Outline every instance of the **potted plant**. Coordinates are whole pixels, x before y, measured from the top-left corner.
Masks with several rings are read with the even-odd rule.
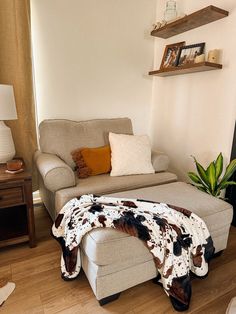
[[[221,152],[215,161],[212,161],[206,169],[198,162],[194,156],[192,156],[196,165],[197,173],[193,172],[188,172],[189,177],[193,183],[198,189],[216,197],[220,197],[221,190],[225,189],[228,185],[236,185],[236,182],[231,180],[231,178],[236,169],[236,159],[232,160],[226,168],[225,172],[223,175],[223,157]]]

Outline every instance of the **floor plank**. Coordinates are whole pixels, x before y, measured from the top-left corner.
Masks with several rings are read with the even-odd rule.
[[[200,309],[192,312],[194,314],[200,314],[204,313],[213,314],[225,314],[227,307],[231,299],[236,296],[236,288],[218,298],[216,298],[211,302],[199,308]]]
[[[35,210],[36,224],[36,231],[38,244],[36,248],[30,249],[27,244],[22,244],[0,249],[0,277],[4,277],[16,283],[16,289],[0,309],[0,314],[52,314],[56,313],[73,314],[89,314],[93,313],[98,314],[131,314],[178,313],[173,310],[168,298],[161,288],[149,281],[127,290],[123,292],[118,300],[102,307],[100,307],[91,289],[85,274],[82,271],[78,280],[67,282],[63,281],[60,276],[60,249],[58,243],[50,236],[51,221],[45,209],[41,206],[36,206]],[[224,314],[231,297],[236,296],[236,228],[232,227],[230,233],[228,247],[222,255],[211,262],[209,275],[205,280],[196,279],[192,282],[193,294],[190,309],[185,313],[202,314],[200,313],[217,314]]]

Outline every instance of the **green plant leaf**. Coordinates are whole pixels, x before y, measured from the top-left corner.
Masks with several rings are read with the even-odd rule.
[[[200,184],[202,184],[202,182],[200,178],[196,173],[192,172],[188,172],[188,175],[191,180],[195,183]]]
[[[229,181],[233,174],[236,170],[236,159],[233,160],[226,168],[225,174],[219,183],[219,179],[222,174],[223,170],[223,157],[221,152],[215,161],[211,162],[206,171],[201,164],[197,161],[195,157],[192,156],[194,160],[198,173],[192,172],[187,173],[189,177],[193,183],[198,189],[219,198],[221,190],[225,189],[228,185],[236,185],[236,181]]]
[[[211,187],[212,194],[214,194],[216,186],[217,181],[216,178],[216,171],[214,162],[211,162],[206,172],[207,172],[208,179],[210,184],[210,189]]]
[[[220,183],[226,183],[232,176],[236,169],[236,159],[232,160],[228,166],[227,165],[226,171]]]
[[[223,158],[222,153],[220,153],[217,158],[215,162],[216,176],[216,180],[219,180],[217,179],[221,176],[223,169]]]
[[[193,157],[194,159],[195,164],[200,177],[203,182],[208,186],[209,186],[209,181],[207,176],[206,171],[200,163],[198,163],[195,157]]]
[[[196,186],[197,188],[203,192],[210,194],[208,189],[206,187]]]
[[[236,182],[234,181],[228,181],[226,182],[222,182],[218,187],[218,189],[222,190],[226,188],[227,186],[232,185],[236,185]]]

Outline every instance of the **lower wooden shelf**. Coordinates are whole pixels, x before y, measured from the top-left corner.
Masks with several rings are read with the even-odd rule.
[[[27,209],[25,205],[20,205],[22,206],[18,206],[3,208],[0,209],[0,244],[1,246],[1,241],[9,240],[10,239],[14,239],[18,237],[25,236],[28,234],[27,213]]]
[[[182,66],[169,68],[152,71],[149,72],[149,75],[153,75],[161,77],[173,76],[178,75],[193,73],[198,72],[209,71],[213,70],[222,69],[223,66],[220,64],[213,63],[207,62],[201,62],[203,63],[190,64]]]

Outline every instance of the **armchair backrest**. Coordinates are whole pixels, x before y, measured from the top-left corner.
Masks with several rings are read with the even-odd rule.
[[[55,119],[45,120],[40,123],[39,128],[39,138],[40,148],[42,152],[47,153],[54,154],[58,156],[68,164],[72,168],[74,167],[74,163],[71,157],[71,151],[78,148],[87,147],[100,147],[109,144],[108,136],[109,132],[127,134],[133,134],[132,123],[129,118],[117,118],[113,119],[103,119],[83,121],[78,121],[78,122],[69,120]]]

